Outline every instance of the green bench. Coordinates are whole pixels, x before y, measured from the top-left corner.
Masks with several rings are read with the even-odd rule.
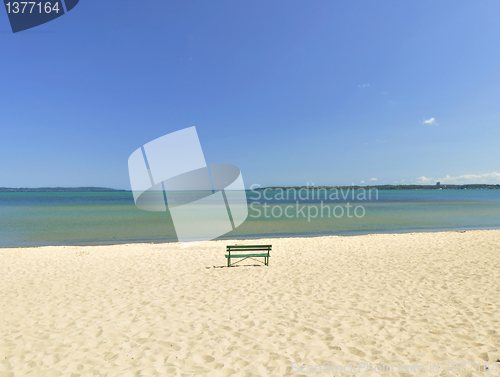
[[[226,250],[228,254],[225,255],[228,261],[227,267],[231,267],[231,258],[242,258],[233,264],[235,264],[249,258],[253,259],[261,257],[264,258],[264,265],[268,266],[271,248],[272,248],[272,245],[228,245]]]

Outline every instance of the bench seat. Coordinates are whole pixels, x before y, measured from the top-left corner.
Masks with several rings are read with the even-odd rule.
[[[225,255],[226,258],[230,258],[228,257],[235,258],[245,258],[262,257],[266,257],[269,255],[266,253],[264,254],[241,254]]]

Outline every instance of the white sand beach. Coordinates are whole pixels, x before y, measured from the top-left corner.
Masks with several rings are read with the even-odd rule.
[[[134,244],[109,246],[0,249],[0,376],[264,376],[315,375],[311,373],[297,373],[293,366],[333,363],[339,365],[364,362],[372,366],[392,365],[394,376],[421,375],[498,375],[496,371],[478,372],[477,367],[500,359],[500,230],[480,231],[373,235],[346,237],[293,238],[205,242],[200,246],[181,250],[178,244]],[[273,244],[269,266],[245,266],[226,268],[225,244]],[[472,371],[447,372],[445,362],[476,362]],[[401,365],[425,365],[424,373],[399,373],[396,368]],[[329,373],[329,375],[376,375],[368,371]],[[441,363],[439,373],[429,372],[430,364]]]

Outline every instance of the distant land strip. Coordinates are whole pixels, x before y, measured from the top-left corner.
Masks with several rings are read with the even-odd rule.
[[[500,189],[500,184],[474,184],[454,185],[448,184],[422,185],[410,184],[408,185],[373,185],[361,186],[357,185],[345,186],[272,186],[255,188],[254,191],[273,190],[301,190],[299,189],[314,190],[324,189],[329,190],[348,190],[346,189],[365,190],[373,189],[382,190],[436,190],[445,189],[449,190],[470,189]],[[52,187],[30,188],[12,188],[0,187],[0,192],[130,192],[130,190],[124,190],[100,187]]]
[[[316,190],[320,189],[333,190],[337,189],[338,190],[354,189],[359,190],[363,189],[366,190],[372,189],[383,190],[431,190],[450,189],[454,190],[463,189],[500,189],[500,184],[465,184],[461,185],[439,184],[433,185],[418,185],[414,184],[404,185],[384,185],[362,186],[355,185],[347,186],[272,186],[254,189],[257,191],[270,190],[289,190],[293,189],[297,190],[301,189]]]
[[[127,190],[119,190],[110,188],[98,187],[52,187],[30,188],[10,188],[0,187],[0,192],[123,192]]]

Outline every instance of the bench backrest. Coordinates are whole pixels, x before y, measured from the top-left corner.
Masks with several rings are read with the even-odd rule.
[[[272,245],[228,245],[227,247],[227,251],[229,254],[236,252],[246,252],[250,251],[255,252],[263,252],[261,253],[267,252],[268,255],[272,248]]]

